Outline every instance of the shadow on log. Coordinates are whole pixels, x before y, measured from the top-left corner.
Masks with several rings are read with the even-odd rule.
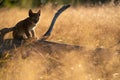
[[[75,50],[79,51],[79,49],[80,51],[83,47],[75,45],[65,44],[53,42],[47,41],[35,40],[37,41],[33,40],[32,42],[32,38],[30,43],[30,39],[28,42],[22,42],[22,43],[19,41],[14,40],[10,39],[6,39],[1,45],[0,48],[0,52],[1,56],[5,54],[4,53],[8,52],[11,53],[8,51],[12,51],[16,49],[19,50],[19,48],[29,47],[27,48],[31,47],[35,49],[40,52],[45,53],[46,53],[50,54],[54,52],[54,53],[57,52],[55,53],[62,52],[64,51],[65,53],[66,51],[69,52]],[[24,50],[26,50],[25,48]]]

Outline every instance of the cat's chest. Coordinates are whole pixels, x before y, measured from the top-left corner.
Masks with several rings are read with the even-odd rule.
[[[28,26],[28,30],[30,31],[35,29],[36,25],[33,24]]]

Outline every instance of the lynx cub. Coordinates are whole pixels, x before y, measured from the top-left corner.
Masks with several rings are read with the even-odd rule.
[[[29,11],[29,17],[28,17],[25,19],[21,21],[16,24],[13,30],[13,38],[18,40],[22,40],[30,38],[30,37],[34,37],[35,39],[35,34],[34,29],[36,25],[39,20],[39,17],[41,12],[40,9],[37,13],[33,13],[31,9]]]

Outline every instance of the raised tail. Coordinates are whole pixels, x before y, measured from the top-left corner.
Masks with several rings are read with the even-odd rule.
[[[61,13],[65,10],[70,7],[69,3],[68,5],[65,5],[60,8],[56,13],[55,16],[54,16],[49,28],[46,33],[42,36],[40,40],[44,41],[45,40],[49,37],[51,33],[56,20]]]

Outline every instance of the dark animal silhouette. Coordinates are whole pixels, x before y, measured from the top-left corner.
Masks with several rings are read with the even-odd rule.
[[[29,39],[30,37],[34,37],[35,39],[35,31],[34,30],[38,21],[39,21],[40,11],[40,9],[37,13],[33,13],[31,9],[29,11],[29,17],[28,17],[25,19],[17,23],[14,28],[13,33],[13,38],[19,40]],[[26,39],[25,37],[26,35]],[[31,36],[31,34],[32,34],[32,35]]]

